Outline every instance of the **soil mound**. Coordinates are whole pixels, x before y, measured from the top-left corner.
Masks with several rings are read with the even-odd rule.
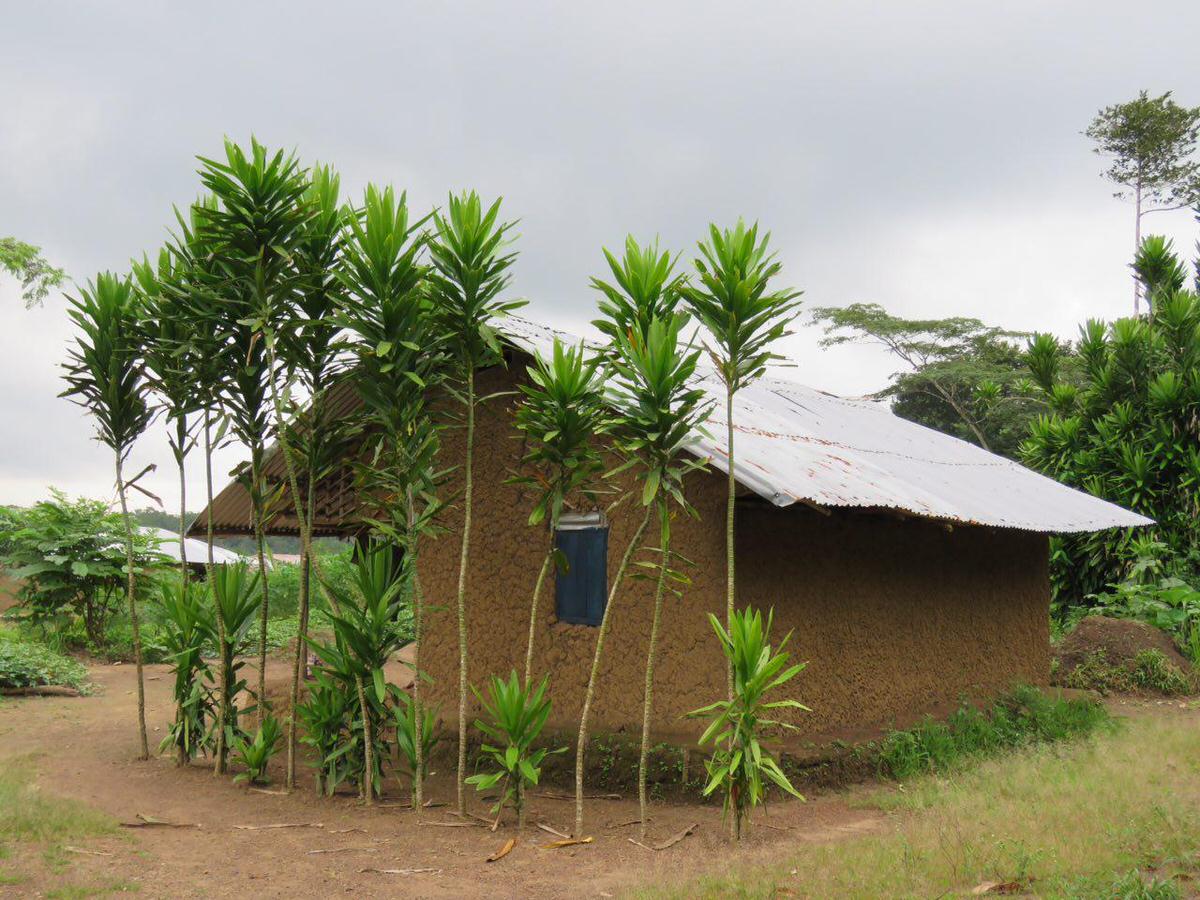
[[[1170,635],[1143,622],[1100,616],[1090,616],[1081,620],[1077,627],[1060,642],[1054,653],[1056,664],[1056,683],[1069,684],[1071,674],[1082,666],[1094,665],[1096,660],[1101,660],[1114,670],[1130,670],[1135,666],[1139,654],[1151,650],[1160,652],[1167,663],[1186,678],[1193,678],[1195,674],[1192,664],[1180,652]]]

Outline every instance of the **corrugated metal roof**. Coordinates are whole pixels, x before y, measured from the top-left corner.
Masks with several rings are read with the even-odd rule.
[[[1069,533],[1154,524],[1152,520],[1062,484],[972,444],[895,416],[884,403],[843,398],[770,376],[738,392],[735,398],[735,476],[741,484],[780,507],[802,502],[832,507],[862,507],[893,510],[942,520],[1050,533]],[[724,389],[714,371],[706,370],[698,379],[715,404],[704,433],[695,436],[695,452],[721,471],[728,471]],[[548,354],[554,337],[578,344],[579,338],[517,316],[506,317],[496,325],[520,349]]]

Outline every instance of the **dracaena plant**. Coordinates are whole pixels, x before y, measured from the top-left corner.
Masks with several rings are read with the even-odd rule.
[[[522,459],[522,473],[511,480],[534,489],[537,498],[528,521],[532,526],[548,522],[548,545],[532,594],[524,673],[526,685],[531,679],[540,593],[549,570],[556,560],[555,537],[562,510],[572,500],[594,501],[598,479],[604,470],[604,460],[596,440],[606,432],[611,418],[603,396],[603,376],[598,355],[588,358],[583,345],[568,348],[555,338],[549,360],[536,353],[533,364],[527,368],[530,383],[521,385],[522,398],[516,413],[516,426],[523,433],[526,451]]]
[[[769,612],[764,623],[760,610],[735,610],[728,629],[711,613],[709,619],[734,676],[733,698],[716,702],[687,714],[692,717],[709,719],[709,724],[700,739],[700,745],[713,744],[713,756],[706,761],[708,780],[704,789],[705,797],[720,790],[724,797],[724,813],[732,816],[734,838],[740,841],[743,824],[750,811],[765,801],[767,785],[773,784],[786,793],[802,799],[762,741],[770,730],[796,730],[794,725],[776,718],[782,710],[808,711],[808,707],[793,698],[770,699],[769,695],[781,689],[806,667],[806,663],[789,664],[790,654],[785,649],[791,637],[790,631],[776,648],[769,643],[774,611]]]
[[[234,782],[245,782],[251,784],[268,784],[267,766],[277,750],[280,741],[283,736],[279,721],[274,715],[266,713],[253,736],[247,735],[239,736],[234,739],[233,748],[236,761],[246,769],[234,777]]]
[[[210,606],[204,601],[207,589],[184,579],[159,584],[157,611],[162,636],[158,649],[171,667],[176,711],[175,718],[159,747],[159,752],[174,747],[177,765],[187,765],[198,753],[206,751],[213,711],[211,670],[203,654],[204,647],[215,631]]]
[[[710,340],[705,346],[725,390],[727,495],[726,506],[726,624],[731,622],[736,603],[735,560],[735,397],[737,392],[763,375],[768,364],[779,358],[770,347],[788,333],[787,328],[796,315],[799,293],[788,289],[772,289],[771,283],[782,267],[774,253],[769,250],[770,233],[760,235],[757,224],[748,227],[740,219],[733,229],[722,229],[710,224],[708,240],[699,244],[700,255],[694,260],[695,276],[682,290],[685,305],[706,329]],[[732,673],[728,673],[728,689],[732,691]]]
[[[383,669],[393,653],[402,645],[405,637],[401,614],[404,602],[405,572],[395,561],[392,546],[379,543],[355,553],[350,589],[328,582],[324,586],[337,611],[329,614],[334,636],[334,644],[313,644],[314,652],[343,679],[345,688],[357,702],[356,717],[360,725],[363,767],[360,781],[365,802],[370,806],[382,788],[382,765],[391,748],[383,725],[388,715],[387,708],[399,690],[386,682]]]
[[[687,450],[710,410],[703,391],[693,383],[699,352],[682,335],[689,318],[679,311],[651,318],[643,334],[633,329],[616,334],[612,365],[615,375],[613,402],[617,411],[614,431],[620,452],[628,456],[642,481],[641,504],[648,510],[655,509],[659,524],[658,560],[647,564],[653,571],[656,584],[646,662],[641,746],[638,781],[642,839],[645,835],[647,816],[646,779],[649,753],[655,667],[664,598],[669,580],[677,591],[687,584],[687,578],[675,567],[671,544],[671,515],[675,509],[694,516],[696,512],[686,499],[683,483],[687,474],[703,467],[703,462]]]
[[[336,422],[330,414],[326,396],[341,369],[336,315],[342,303],[343,285],[338,276],[342,261],[347,213],[340,200],[340,178],[330,166],[315,166],[306,176],[306,189],[297,202],[306,215],[297,233],[292,258],[295,269],[281,279],[295,287],[290,303],[281,303],[274,324],[264,330],[270,363],[272,404],[301,546],[301,568],[297,610],[297,633],[291,678],[289,710],[296,709],[304,666],[304,648],[310,610],[313,523],[317,483],[335,469],[342,460],[347,440],[345,422]],[[286,725],[286,788],[295,787],[296,717],[289,713]],[[308,396],[308,406],[300,411],[288,388],[295,381]]]
[[[604,317],[592,323],[611,340],[605,353],[610,367],[618,352],[617,337],[637,335],[642,340],[652,321],[677,308],[681,279],[674,272],[674,262],[668,253],[661,252],[656,242],[643,248],[633,237],[626,237],[624,256],[619,260],[606,249],[604,253],[615,284],[594,277],[590,283],[605,297],[599,305]],[[607,637],[611,627],[614,603],[635,552],[640,548],[654,510],[652,505],[644,503],[644,513],[623,553],[609,590],[604,612],[599,626],[581,712],[576,747],[575,776],[575,835],[583,835],[583,776],[590,712]],[[627,462],[606,474],[613,477],[625,470],[632,462]]]
[[[312,213],[303,199],[311,184],[295,155],[269,150],[252,138],[249,151],[226,139],[223,159],[201,158],[200,178],[205,188],[215,199],[215,204],[198,208],[198,229],[215,261],[207,270],[213,280],[202,307],[207,326],[227,336],[223,401],[237,437],[250,448],[249,486],[260,569],[265,569],[265,522],[279,491],[266,483],[264,467],[267,438],[274,418],[278,423],[281,413],[275,345],[280,326],[295,317],[293,303],[302,283],[296,268],[296,253]],[[269,616],[268,579],[261,579],[262,598],[258,660],[258,694],[265,697],[267,620]],[[257,711],[260,723],[265,712],[264,706]]]
[[[500,199],[486,207],[474,191],[450,196],[444,210],[433,214],[433,235],[428,245],[431,259],[429,282],[435,319],[448,353],[451,392],[461,402],[465,432],[465,454],[462,461],[463,485],[461,504],[463,514],[456,610],[459,638],[457,807],[460,813],[466,812],[464,787],[467,739],[468,649],[466,610],[473,497],[474,432],[477,407],[484,399],[477,395],[475,375],[478,368],[503,362],[502,348],[494,326],[495,320],[523,305],[523,301],[504,301],[500,296],[509,284],[509,271],[517,255],[509,250],[514,223],[500,219]]]
[[[205,472],[206,510],[211,510],[214,494],[212,461],[214,449],[222,443],[228,423],[223,411],[222,394],[228,366],[228,335],[221,328],[219,291],[220,283],[218,261],[202,231],[203,216],[216,210],[216,199],[206,195],[190,205],[186,214],[176,209],[177,230],[167,245],[174,261],[170,268],[170,277],[157,276],[157,290],[164,304],[170,304],[180,317],[188,317],[191,321],[187,331],[188,348],[183,351],[189,362],[186,374],[195,391],[199,409]],[[217,600],[214,573],[214,529],[211,517],[206,517],[206,580],[211,596],[215,628],[214,645],[223,659],[228,651],[227,631],[221,605]],[[219,775],[225,771],[228,749],[224,741],[225,727],[217,726],[213,748],[214,772]],[[221,680],[226,670],[220,666],[218,673],[216,722],[227,722],[228,710],[225,705],[229,694]]]
[[[413,735],[415,808],[422,807],[426,716],[423,712],[421,659],[424,607],[417,566],[422,540],[436,531],[436,517],[442,505],[437,492],[444,475],[438,470],[439,428],[429,412],[428,392],[440,382],[446,360],[425,288],[427,270],[422,258],[426,238],[420,230],[425,220],[411,220],[405,196],[369,185],[362,205],[350,219],[344,266],[340,274],[346,293],[338,322],[347,333],[347,347],[355,359],[349,377],[362,404],[364,447],[356,473],[364,520],[376,536],[403,550],[413,611]]]
[[[216,746],[219,733],[222,748],[232,748],[234,740],[246,735],[240,719],[244,711],[238,707],[238,698],[248,687],[247,682],[239,676],[244,664],[242,657],[251,647],[253,626],[261,603],[261,597],[257,591],[260,573],[249,569],[245,563],[215,565],[209,574],[212,584],[215,607],[214,619],[224,623],[224,640],[220,641],[219,635],[213,635],[212,643],[219,644],[218,716],[213,722],[210,740]],[[260,698],[255,697],[255,706],[261,703]]]
[[[146,430],[154,414],[148,398],[149,388],[141,358],[140,303],[130,279],[104,272],[70,299],[69,315],[78,332],[64,369],[68,388],[61,394],[86,408],[93,418],[97,439],[113,451],[117,492],[124,521],[126,557],[126,597],[130,616],[137,676],[138,724],[141,759],[149,758],[145,713],[142,644],[136,597],[133,526],[128,513],[127,491],[131,488],[144,492],[136,483],[151,467],[127,480],[123,469],[136,439]]]
[[[517,817],[518,830],[524,826],[525,796],[528,785],[538,785],[542,764],[547,755],[565,752],[567,748],[534,748],[551,711],[551,700],[546,694],[548,678],[544,677],[536,687],[525,684],[514,669],[507,680],[491,675],[486,696],[474,690],[487,718],[475,720],[475,726],[490,743],[484,743],[481,748],[496,766],[492,771],[471,776],[466,781],[480,791],[489,791],[500,785],[499,796],[492,810],[499,817],[505,806],[511,805]]]

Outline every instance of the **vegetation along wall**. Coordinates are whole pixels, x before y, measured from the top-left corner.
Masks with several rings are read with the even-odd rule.
[[[1018,681],[1044,685],[1049,675],[1047,542],[1044,536],[1008,530],[943,526],[938,523],[851,512],[822,513],[806,508],[747,505],[739,511],[738,576],[740,603],[775,609],[777,637],[792,628],[795,657],[809,662],[808,670],[795,680],[796,696],[813,709],[794,720],[810,734],[828,734],[906,718],[937,703],[997,692]],[[522,669],[532,589],[545,547],[545,530],[526,526],[532,499],[521,487],[503,484],[522,454],[512,423],[513,397],[492,401],[477,417],[477,446],[468,615],[471,684],[481,685],[488,674]],[[668,599],[655,683],[656,732],[664,740],[697,734],[697,723],[679,720],[682,714],[724,695],[723,660],[705,613],[724,611],[724,476],[714,473],[694,476],[689,493],[700,519],[676,518],[672,545],[695,564],[682,600]],[[593,709],[594,730],[638,732],[654,584],[630,579],[618,597]],[[462,511],[459,503],[445,515],[448,533],[424,545],[420,569],[429,611],[421,665],[434,677],[432,694],[447,722],[455,716],[458,656],[455,604]],[[556,725],[577,725],[598,629],[556,621],[553,583],[542,594],[534,672],[550,674]],[[609,543],[610,580],[637,523],[641,508],[628,502],[612,516]],[[496,368],[479,374],[480,394],[512,388],[512,375]],[[463,431],[446,432],[447,462],[461,458]]]

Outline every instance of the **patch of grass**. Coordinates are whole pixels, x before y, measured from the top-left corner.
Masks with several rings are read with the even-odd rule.
[[[111,833],[116,830],[116,822],[109,817],[79,802],[43,794],[35,784],[29,767],[9,761],[0,771],[0,839],[23,841],[64,841]]]
[[[970,761],[1008,749],[1032,744],[1053,742],[1083,735],[1110,724],[1111,720],[1102,705],[1087,699],[1068,699],[1043,693],[1033,687],[1019,687],[1010,694],[997,700],[985,712],[964,704],[943,723],[928,717],[912,729],[891,732],[882,742],[879,751],[880,773],[901,780],[931,771],[944,772]]]
[[[1178,884],[1172,878],[1161,878],[1154,874],[1144,874],[1136,868],[1122,875],[1114,877],[1097,877],[1080,879],[1064,889],[1064,895],[1081,900],[1178,900],[1182,895]]]
[[[1147,691],[1167,696],[1177,696],[1193,693],[1194,687],[1192,679],[1169,661],[1163,653],[1155,648],[1138,652],[1133,661],[1124,665],[1115,665],[1109,662],[1104,650],[1096,650],[1088,654],[1063,680],[1064,686],[1076,689],[1097,691],[1101,693]]]
[[[87,669],[77,661],[42,644],[24,639],[16,632],[6,629],[0,632],[0,689],[15,689],[51,685],[63,686],[86,692],[88,685]]]
[[[109,896],[115,893],[135,893],[140,891],[140,886],[130,882],[114,882],[108,885],[100,886],[68,885],[48,891],[44,896],[50,900],[84,900],[84,898],[103,897]]]
[[[1088,742],[1039,744],[952,773],[924,776],[897,788],[880,789],[870,801],[888,817],[885,834],[784,851],[779,863],[751,862],[697,882],[648,888],[644,896],[693,897],[890,897],[964,895],[983,882],[1021,881],[1042,897],[1171,897],[1175,865],[1192,875],[1200,848],[1200,765],[1195,752],[1195,718],[1169,713],[1133,720]],[[1140,870],[1138,887],[1128,873]],[[1143,874],[1155,868],[1157,880]]]

